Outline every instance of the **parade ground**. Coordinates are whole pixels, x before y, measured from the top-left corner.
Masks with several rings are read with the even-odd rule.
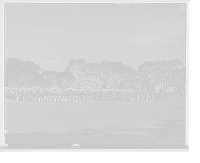
[[[128,148],[147,148],[151,148],[163,146],[163,148],[186,148],[186,109],[185,100],[181,99],[178,100],[172,100],[168,101],[162,100],[147,102],[103,102],[81,103],[74,104],[72,103],[49,103],[27,102],[22,102],[10,100],[5,100],[5,129],[9,136],[8,139],[12,141],[12,134],[16,139],[16,133],[28,141],[36,141],[57,142],[69,144],[74,144],[83,148]]]

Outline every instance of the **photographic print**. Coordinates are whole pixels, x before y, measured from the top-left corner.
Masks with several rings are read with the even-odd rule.
[[[187,43],[187,3],[29,3],[7,3],[4,7],[5,28],[4,26],[5,44],[4,63],[5,67],[4,78],[4,129],[5,143],[8,148],[23,149],[156,149],[188,149],[187,138],[187,111],[186,107],[187,95],[187,63],[186,51]]]

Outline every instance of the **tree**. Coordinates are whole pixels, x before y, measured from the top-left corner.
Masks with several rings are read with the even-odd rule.
[[[61,77],[62,75],[61,79],[62,87],[67,88],[71,87],[71,85],[72,87],[75,80],[75,78],[73,74],[71,74],[73,73],[68,70],[70,69],[65,69],[65,71],[60,74],[62,74]]]
[[[124,76],[123,77],[123,81],[125,88],[132,88],[132,83],[133,85],[132,80],[134,80],[137,74],[137,71],[129,65],[127,65],[125,69]]]
[[[150,62],[152,61],[148,61],[143,63],[138,67],[138,74],[143,76],[144,79],[149,80],[150,84],[150,92],[155,92],[156,88],[156,84],[158,83],[158,80],[160,72],[160,67],[159,69],[160,63],[158,61]]]
[[[91,63],[89,64],[87,64],[85,68],[84,74],[82,76],[81,83],[80,81],[80,86],[83,88],[99,88],[100,86],[99,81],[99,77],[98,73],[97,73],[95,68],[95,64]]]
[[[108,87],[109,87],[109,82],[111,83],[112,81],[110,67],[110,62],[105,60],[101,61],[99,64],[95,64],[95,70],[94,70],[96,77],[97,81],[96,79],[97,84],[99,87],[104,89]]]
[[[148,89],[145,82],[147,80],[145,78],[139,75],[137,76],[135,76],[137,77],[133,79],[134,83],[133,85],[135,89],[139,92],[147,92],[148,90]]]
[[[124,82],[125,86],[128,85],[128,81],[129,82],[131,77],[135,77],[136,76],[136,72],[132,67],[128,65],[129,66],[124,65],[122,61],[118,62],[114,62],[103,60],[100,65],[101,65],[103,73],[103,75],[102,75],[106,84],[106,87],[109,88],[117,89],[122,81]]]
[[[69,64],[69,68],[70,72],[74,75],[75,80],[74,83],[74,87],[76,88],[80,88],[80,83],[82,79],[83,74],[84,75],[87,64],[85,60],[83,59],[79,59],[75,60],[71,60]]]
[[[40,73],[41,69],[39,65],[34,63],[34,62],[29,61],[25,61],[21,66],[20,70],[21,74],[23,77],[27,82],[27,86],[29,87],[34,86],[40,86],[41,82],[41,75]]]
[[[21,64],[23,64],[23,61],[21,59],[17,58],[10,58],[6,60],[5,65],[5,84],[6,86],[10,86],[11,85],[16,86],[16,82],[18,78],[19,76]],[[14,80],[15,82],[13,82]]]
[[[172,85],[174,88],[174,92],[177,92],[177,87],[181,86],[181,84],[184,88],[183,84],[184,86],[184,79],[185,81],[184,74],[184,73],[182,69],[180,67],[179,69],[175,69],[173,74],[172,81]]]
[[[182,64],[179,59],[174,59],[172,60],[164,60],[160,62],[160,76],[163,80],[164,82],[164,86],[166,86],[168,91],[168,94],[170,90],[170,86],[173,86],[174,75],[177,73],[175,73],[177,70],[178,66]]]
[[[29,61],[22,61],[21,59],[17,58],[10,58],[6,60],[5,73],[5,84],[7,85],[14,86],[18,86],[31,87],[31,86],[39,84],[40,78],[40,71],[41,69],[39,65]]]
[[[93,65],[94,69],[93,70],[95,73],[96,77],[96,81],[97,87],[95,88],[103,88],[101,89],[106,88],[106,83],[107,79],[106,74],[107,73],[104,69],[104,67],[100,64],[98,63],[94,63]]]
[[[62,85],[61,80],[62,76],[62,72],[58,72],[50,70],[46,70],[48,71],[42,71],[43,84],[42,84],[43,86],[52,87],[61,87]]]
[[[122,64],[119,62],[111,62],[110,65],[110,75],[112,78],[114,86],[113,89],[117,89],[117,87],[118,87],[121,80],[123,79],[124,75],[124,69],[123,64]]]

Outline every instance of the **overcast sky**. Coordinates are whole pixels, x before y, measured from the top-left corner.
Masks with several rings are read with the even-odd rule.
[[[138,65],[146,61],[163,60],[178,58],[183,62],[186,54],[185,37],[186,29],[186,4],[98,4],[7,4],[5,7],[5,16],[6,20],[5,27],[6,45],[5,54],[6,58],[14,57],[18,57],[24,60],[30,60],[40,65],[43,70],[47,69],[59,71],[63,71],[70,60],[73,59],[83,58],[88,62],[99,62],[104,59],[114,61],[123,61],[126,65],[130,65],[137,69]]]

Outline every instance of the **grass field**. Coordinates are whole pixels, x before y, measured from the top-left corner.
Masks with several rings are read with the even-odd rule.
[[[61,103],[41,103],[21,102],[17,102],[10,100],[6,100],[5,107],[5,125],[8,133],[19,133],[24,134],[37,132],[35,139],[39,134],[41,139],[43,138],[69,140],[74,142],[94,144],[140,144],[154,145],[158,144],[167,145],[178,145],[185,146],[186,108],[184,100],[168,101],[140,102],[106,102],[84,103],[79,104]]]

